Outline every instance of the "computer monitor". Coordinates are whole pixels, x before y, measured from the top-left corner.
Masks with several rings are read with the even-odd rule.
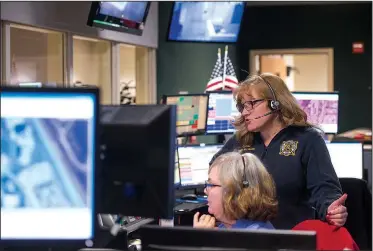
[[[132,215],[144,217],[169,219],[173,217],[174,193],[176,138],[176,106],[162,105],[129,105],[125,106],[101,106],[101,122],[102,126],[101,143],[101,152],[103,169],[102,174],[103,178],[100,197],[102,202],[99,211],[104,214],[113,214]]]
[[[326,143],[331,159],[332,163],[338,177],[339,178],[354,178],[363,179],[363,145],[359,142],[349,142],[343,143],[340,142],[336,143]]]
[[[208,175],[209,163],[214,155],[224,146],[219,144],[215,144],[209,145],[202,144],[200,145],[178,146],[179,155],[180,171],[180,185],[183,187],[191,187],[204,185],[206,180],[208,179]]]
[[[320,127],[325,133],[329,133],[334,134],[338,132],[338,108],[339,96],[338,92],[293,92],[293,95],[297,100],[302,109],[306,112],[308,121]]]
[[[364,145],[363,148],[364,148],[363,153],[363,164],[366,180],[368,181],[368,185],[371,190],[372,186],[372,146],[370,145]]]
[[[207,127],[206,134],[234,134],[235,130],[233,123],[235,117],[239,116],[239,113],[236,107],[236,103],[234,99],[232,91],[219,91],[215,92],[209,92],[208,114],[207,123]]]
[[[207,109],[208,101],[208,94],[186,94],[184,95],[167,95],[163,96],[162,100],[164,104],[173,105],[177,105],[177,121],[176,125],[177,129],[177,136],[187,136],[204,134],[206,130]]]
[[[1,228],[0,235],[2,243],[31,246],[36,245],[61,246],[73,244],[83,248],[86,240],[94,238],[95,204],[95,196],[98,165],[97,145],[99,89],[51,88],[25,87],[1,87]]]
[[[92,2],[87,22],[87,26],[96,27],[102,29],[128,33],[141,36],[145,27],[145,25],[150,7],[151,2],[145,1],[96,1]]]
[[[143,250],[222,250],[287,250],[316,250],[316,232],[312,231],[278,230],[259,230],[237,229],[198,229],[190,227],[168,227],[152,225],[145,225],[140,228],[139,233],[141,237],[142,247]]]

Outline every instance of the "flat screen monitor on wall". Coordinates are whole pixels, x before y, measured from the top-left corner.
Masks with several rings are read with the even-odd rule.
[[[245,2],[235,2],[175,2],[172,13],[171,18],[168,35],[168,40],[173,41],[206,42],[235,43],[237,40],[245,7]]]
[[[99,2],[92,2],[87,23],[87,25],[94,27],[128,33],[141,36],[143,31],[144,27],[148,14],[149,9],[151,2],[145,2],[147,1],[139,2],[125,1],[109,2],[101,1]]]
[[[302,109],[306,112],[308,121],[318,126],[326,133],[330,133],[334,134],[338,132],[338,108],[339,96],[338,92],[293,92],[293,96],[296,98]]]

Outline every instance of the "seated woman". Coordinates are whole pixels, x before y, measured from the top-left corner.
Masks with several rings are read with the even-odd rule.
[[[208,213],[215,216],[203,215],[200,218],[198,211],[194,216],[193,228],[215,228],[215,219],[222,223],[219,228],[271,229],[275,229],[270,222],[277,214],[278,204],[276,197],[275,185],[273,179],[259,159],[255,155],[248,153],[242,155],[237,152],[231,152],[219,156],[212,164],[209,169],[208,180],[205,186],[205,192],[207,196],[208,204]]]

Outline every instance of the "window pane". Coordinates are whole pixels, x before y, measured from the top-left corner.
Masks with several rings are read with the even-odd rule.
[[[149,103],[149,70],[148,63],[149,65],[148,57],[149,49],[144,47],[121,44],[120,49],[120,104],[133,104],[135,103],[140,104]]]
[[[101,101],[102,104],[112,104],[111,93],[111,43],[107,41],[88,38],[77,36],[73,36],[73,80],[74,84],[93,85],[100,87]]]
[[[63,47],[63,33],[52,31],[17,25],[10,25],[10,36],[11,66],[11,84],[42,82],[44,84],[59,85],[63,85],[64,80]]]
[[[120,104],[132,104],[136,103],[136,47],[129,45],[121,44],[119,48],[120,48],[120,79],[119,77],[120,83]]]

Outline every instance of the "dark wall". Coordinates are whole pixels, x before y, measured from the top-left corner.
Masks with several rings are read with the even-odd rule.
[[[168,27],[172,10],[173,2],[159,2],[159,39],[157,55],[157,92],[158,98],[165,94],[176,94],[180,91],[187,91],[190,93],[203,93],[208,82],[217,58],[218,47],[222,49],[223,58],[225,44],[192,43],[176,42],[167,41],[167,37]],[[236,64],[236,49],[234,44],[229,46],[229,56],[235,66]]]
[[[248,74],[237,69],[249,70],[249,50],[254,49],[316,48],[334,47],[334,89],[340,92],[339,130],[341,132],[359,127],[372,127],[372,3],[368,3],[297,6],[248,7],[245,15],[239,40],[235,48],[231,45],[230,55],[236,67],[236,72],[242,81]],[[159,96],[166,93],[176,93],[180,91],[199,92],[203,91],[206,84],[209,79],[216,57],[217,48],[224,45],[212,44],[186,43],[166,42],[166,35],[172,7],[172,2],[159,2],[159,36],[157,92]],[[365,45],[365,54],[352,54],[352,43],[362,41]]]
[[[341,132],[359,127],[372,127],[372,8],[372,2],[354,4],[297,6],[251,7],[247,9],[242,27],[242,32],[238,43],[239,65],[244,69],[248,69],[248,50],[253,49],[270,49],[334,47],[334,89],[340,92],[339,132]],[[365,45],[365,54],[352,54],[352,43],[362,41]]]

